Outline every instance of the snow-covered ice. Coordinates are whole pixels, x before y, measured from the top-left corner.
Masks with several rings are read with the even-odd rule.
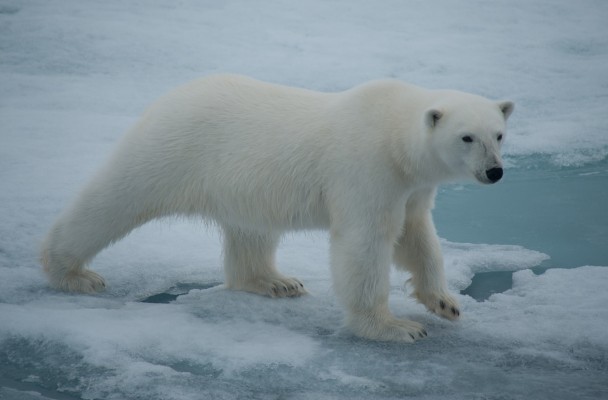
[[[398,399],[595,399],[608,398],[608,212],[608,133],[603,117],[608,114],[608,3],[601,1],[409,1],[178,1],[0,0],[0,399]],[[302,298],[277,300],[222,290],[221,243],[217,232],[200,221],[164,220],[146,225],[98,256],[92,267],[106,278],[109,290],[98,296],[70,295],[49,290],[37,261],[39,243],[54,219],[107,156],[118,139],[150,102],[173,86],[215,72],[236,72],[275,82],[328,91],[341,90],[370,79],[392,77],[435,88],[454,88],[517,102],[505,150],[509,168],[503,182],[492,188],[455,184],[442,189],[437,201],[436,220],[442,240],[449,283],[454,292],[470,293],[477,275],[498,279],[513,272],[511,289],[485,296],[457,295],[463,306],[463,319],[457,323],[437,319],[408,297],[407,273],[393,273],[390,305],[395,314],[425,323],[429,337],[412,345],[376,343],[354,338],[341,328],[341,312],[331,288],[326,233],[315,232],[287,235],[277,257],[282,271],[302,278],[311,294]]]

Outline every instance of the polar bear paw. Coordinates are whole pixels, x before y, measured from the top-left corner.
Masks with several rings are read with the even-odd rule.
[[[357,336],[372,340],[398,342],[412,343],[427,336],[427,332],[422,325],[414,321],[397,319],[391,315],[357,314],[347,319],[347,325],[353,332]]]
[[[446,292],[438,292],[424,293],[418,292],[414,294],[420,303],[424,304],[429,311],[449,320],[457,320],[460,316],[460,310],[458,302],[454,297]]]
[[[79,269],[81,270],[72,271],[67,273],[60,279],[55,282],[51,282],[52,286],[60,290],[69,292],[88,293],[90,294],[100,292],[105,290],[105,280],[99,274],[87,269]]]
[[[273,276],[265,278],[260,278],[240,284],[227,285],[229,289],[240,290],[274,298],[291,297],[298,297],[308,293],[307,292],[303,285],[298,279],[281,276]]]
[[[281,277],[264,282],[267,289],[267,294],[271,297],[298,297],[307,293],[305,289],[303,284],[296,278]]]

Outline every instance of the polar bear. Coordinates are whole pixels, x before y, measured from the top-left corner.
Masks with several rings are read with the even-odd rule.
[[[298,296],[307,292],[300,280],[279,274],[274,259],[279,238],[285,231],[308,229],[330,229],[332,277],[336,294],[346,310],[346,325],[357,336],[376,340],[412,342],[427,335],[421,323],[394,318],[388,307],[390,263],[411,272],[414,296],[432,312],[454,321],[460,314],[457,300],[448,292],[440,246],[431,215],[437,184],[467,177],[488,185],[502,178],[501,144],[505,137],[506,120],[515,106],[509,101],[492,101],[482,97],[457,91],[429,90],[394,80],[373,81],[340,93],[323,93],[271,84],[236,75],[218,75],[197,80],[178,88],[152,105],[119,145],[112,157],[59,218],[44,241],[41,260],[52,287],[66,291],[92,293],[105,289],[104,278],[84,267],[99,252],[149,220],[170,215],[200,216],[217,223],[224,233],[225,287],[275,297]]]

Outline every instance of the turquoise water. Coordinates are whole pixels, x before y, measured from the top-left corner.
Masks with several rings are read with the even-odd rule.
[[[531,156],[513,160],[517,166],[507,169],[504,178],[493,186],[467,185],[453,185],[442,188],[438,194],[434,214],[437,229],[440,236],[455,242],[499,244],[514,244],[545,253],[551,257],[536,268],[534,272],[541,272],[547,268],[570,268],[588,265],[608,266],[608,159],[580,166],[571,167],[557,166],[545,158]],[[464,292],[478,299],[487,298],[489,294],[510,288],[511,272],[491,272],[477,275],[472,285]]]

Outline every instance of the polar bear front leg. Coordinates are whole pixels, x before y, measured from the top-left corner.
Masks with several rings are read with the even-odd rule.
[[[435,188],[418,191],[412,194],[408,200],[406,207],[406,215],[404,229],[394,249],[394,260],[396,265],[401,268],[406,269],[412,274],[411,280],[414,287],[414,295],[420,303],[424,304],[428,310],[442,317],[452,320],[459,319],[460,311],[457,300],[448,292],[441,249],[431,214],[435,193]]]
[[[358,232],[370,231],[368,229],[354,230],[350,232],[342,232],[332,229],[331,246],[331,261],[334,287],[339,298],[347,310],[346,325],[355,335],[372,340],[412,342],[427,335],[421,324],[407,320],[399,320],[390,313],[388,306],[390,262],[392,242],[382,235],[359,235]]]
[[[270,233],[246,232],[237,228],[224,227],[224,264],[226,281],[225,286],[229,289],[245,291],[272,297],[296,297],[307,293],[302,283],[297,279],[284,276],[278,272],[275,266],[275,253],[278,242],[278,235]]]

